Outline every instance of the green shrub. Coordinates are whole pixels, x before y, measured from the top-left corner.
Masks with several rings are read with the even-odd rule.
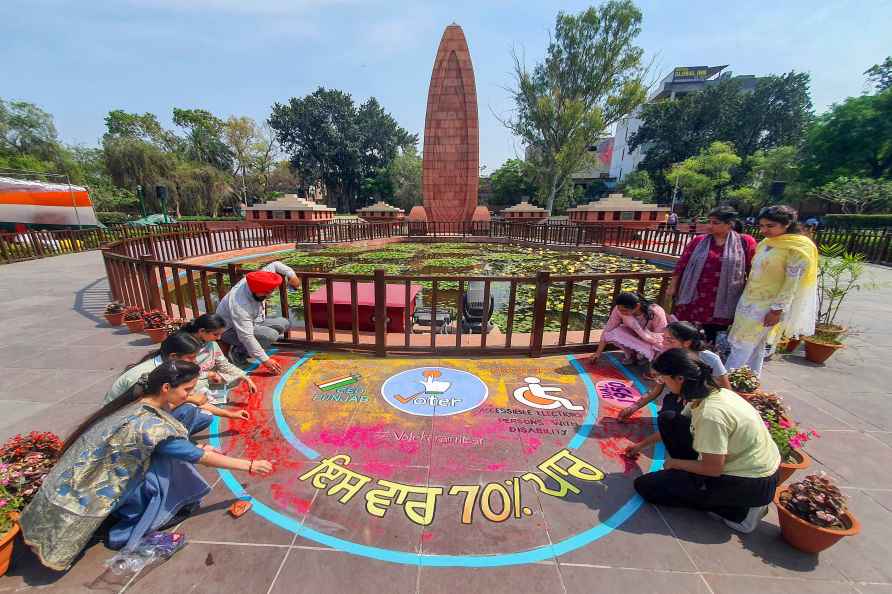
[[[133,219],[134,217],[128,213],[116,211],[107,211],[105,212],[96,212],[96,216],[99,222],[105,225],[116,225],[123,224]]]
[[[828,227],[869,228],[877,228],[892,227],[892,214],[831,214],[824,217],[825,222]]]

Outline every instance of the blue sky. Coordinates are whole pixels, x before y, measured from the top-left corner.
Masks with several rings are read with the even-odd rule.
[[[422,133],[428,82],[442,28],[455,20],[463,27],[469,42],[477,82],[481,137],[481,162],[490,170],[522,152],[519,144],[502,126],[494,114],[508,115],[512,105],[505,87],[511,84],[512,48],[522,53],[530,64],[542,58],[556,12],[584,10],[587,2],[543,2],[495,0],[427,2],[336,0],[2,0],[0,10],[0,97],[34,102],[53,114],[63,141],[94,146],[104,131],[103,117],[110,109],[155,113],[169,126],[172,107],[204,108],[224,117],[233,114],[265,119],[272,104],[311,92],[320,85],[346,90],[359,102],[373,95],[410,131]],[[734,73],[761,75],[796,70],[812,73],[812,98],[819,113],[835,101],[866,91],[862,71],[892,53],[892,0],[758,1],[740,3],[656,0],[638,3],[645,15],[640,41],[657,79],[675,66],[729,64]]]

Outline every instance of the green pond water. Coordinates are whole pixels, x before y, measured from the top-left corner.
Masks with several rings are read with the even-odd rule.
[[[310,253],[297,251],[259,258],[242,264],[243,269],[255,269],[275,259],[301,271],[372,275],[375,269],[383,269],[389,274],[429,276],[515,276],[534,277],[538,271],[549,271],[554,274],[574,274],[660,271],[659,267],[643,260],[609,254],[578,251],[564,252],[535,247],[529,248],[500,244],[460,243],[406,243],[389,244],[383,248],[361,249],[351,246],[334,246]],[[534,284],[518,284],[514,325],[514,332],[530,332],[534,297]],[[588,283],[574,284],[569,325],[570,330],[584,330],[590,287]],[[490,289],[496,304],[491,321],[502,330],[506,329],[510,282],[493,282]],[[559,330],[565,290],[564,283],[555,283],[549,289],[546,330]],[[437,312],[452,311],[454,320],[458,307],[458,281],[438,281],[437,298]],[[609,314],[614,284],[603,282],[598,286],[593,327],[601,326]],[[302,292],[290,290],[288,297],[289,318],[299,327],[303,324]],[[432,290],[431,281],[412,281],[422,286],[416,306],[429,306]],[[659,291],[659,279],[650,279],[644,291],[654,299]],[[277,295],[268,301],[269,314],[279,315],[281,306]],[[638,280],[623,282],[623,290],[637,290]],[[311,290],[324,286],[322,280],[312,279]]]

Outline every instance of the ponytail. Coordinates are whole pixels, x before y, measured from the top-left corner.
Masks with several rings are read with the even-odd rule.
[[[678,348],[664,351],[652,363],[653,368],[658,374],[676,377],[682,377],[683,381],[680,395],[686,400],[700,400],[707,397],[719,388],[713,377],[711,367],[691,357],[685,349]]]
[[[673,337],[681,342],[691,341],[690,349],[697,352],[705,350],[705,344],[706,338],[704,332],[699,328],[689,322],[683,321],[676,321],[668,324],[666,328]]]
[[[169,336],[161,343],[160,348],[148,353],[135,364],[128,366],[127,369],[131,368],[140,363],[144,362],[160,355],[163,361],[169,360],[171,355],[190,355],[195,354],[201,349],[202,345],[200,341],[190,334],[181,330]]]
[[[185,332],[191,335],[195,334],[200,330],[204,330],[210,332],[221,330],[226,327],[226,321],[219,315],[215,314],[205,313],[198,317],[191,320],[181,327],[180,331]]]
[[[65,453],[81,436],[95,424],[125,407],[148,395],[158,395],[165,383],[175,388],[198,377],[200,373],[200,367],[196,364],[184,361],[173,360],[161,364],[148,374],[144,375],[129,389],[120,396],[107,403],[81,423],[78,427],[65,441],[60,455]]]
[[[653,304],[641,294],[636,292],[624,292],[619,294],[614,304],[620,306],[632,309],[640,305],[643,314],[648,321],[652,320],[654,315],[651,309]]]

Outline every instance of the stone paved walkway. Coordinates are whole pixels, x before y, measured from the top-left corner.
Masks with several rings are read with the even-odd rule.
[[[841,318],[857,332],[827,366],[813,366],[797,355],[777,358],[766,366],[765,387],[780,392],[793,409],[793,417],[823,434],[806,448],[815,460],[812,470],[824,470],[842,484],[863,527],[862,533],[817,556],[798,553],[780,540],[774,509],[754,534],[741,537],[698,513],[646,506],[608,537],[556,559],[525,565],[485,569],[435,568],[393,564],[339,552],[284,531],[251,514],[233,522],[224,513],[233,495],[219,483],[216,471],[201,470],[214,486],[202,511],[180,527],[191,543],[171,560],[128,580],[107,573],[101,563],[112,554],[101,545],[93,545],[69,573],[62,575],[43,570],[19,541],[9,575],[0,579],[0,593],[37,589],[43,592],[345,592],[350,591],[425,592],[484,591],[565,593],[602,592],[733,593],[892,593],[892,473],[892,365],[892,288],[888,285],[877,291],[855,294]],[[148,341],[106,326],[100,315],[108,297],[100,255],[94,252],[0,266],[0,440],[29,429],[52,430],[63,434],[94,407],[118,371],[148,350]],[[878,280],[892,284],[892,270],[871,267]]]

